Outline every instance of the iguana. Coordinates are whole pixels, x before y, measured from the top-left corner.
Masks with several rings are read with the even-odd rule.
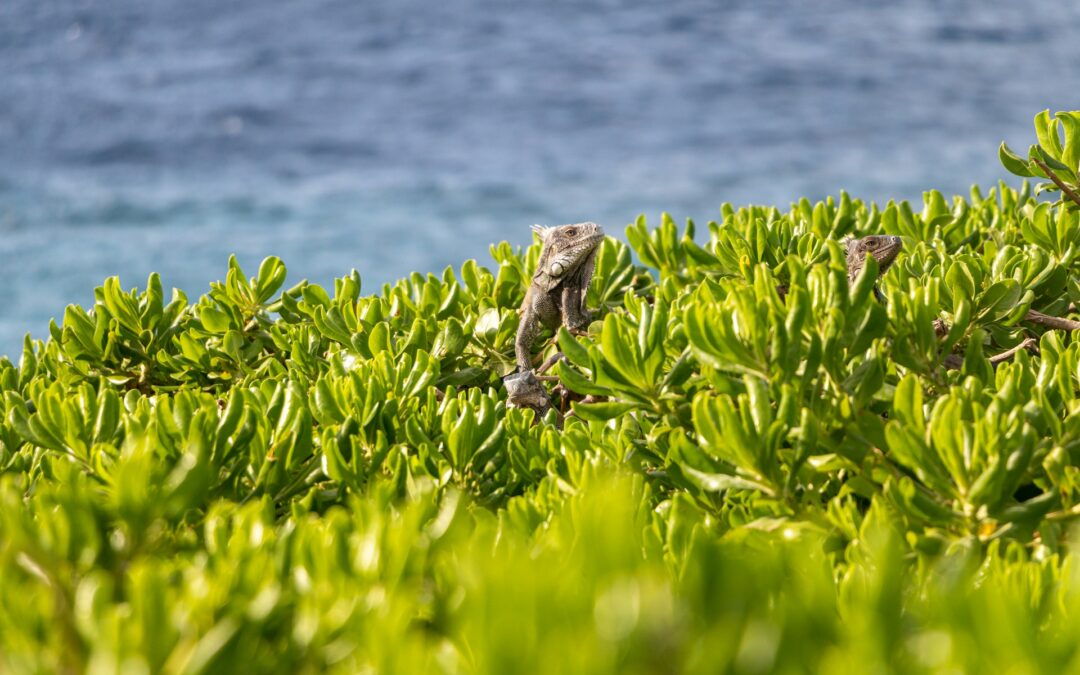
[[[553,227],[533,226],[543,243],[538,263],[520,310],[521,315],[515,342],[516,359],[520,372],[532,370],[530,354],[533,343],[544,327],[555,330],[562,324],[571,330],[579,330],[588,324],[590,316],[585,307],[586,293],[595,268],[595,254],[604,237],[603,229],[595,223],[587,222]]]
[[[847,244],[847,265],[849,280],[853,282],[864,267],[867,256],[873,256],[878,263],[879,277],[892,265],[903,246],[900,237],[888,235],[873,235],[857,239],[849,240]],[[1068,328],[1067,323],[1077,324],[1068,320],[1051,317],[1032,310],[1025,316],[1026,320],[1050,326]],[[1034,347],[1037,341],[1029,337],[1016,346],[1004,352],[989,357],[990,363],[997,364],[1010,358],[1019,350]],[[963,364],[963,357],[952,353],[944,355],[942,362],[946,369],[959,369]],[[937,319],[934,323],[934,328],[939,337],[944,337],[949,331],[943,320]],[[875,281],[874,292],[879,301],[884,299]],[[1051,321],[1060,322],[1060,326]]]
[[[892,235],[871,235],[861,238],[848,240],[846,245],[847,249],[846,265],[849,281],[853,283],[865,266],[866,258],[871,255],[877,261],[879,279],[893,263],[902,249],[903,245],[901,237]],[[875,280],[874,289],[875,297],[879,300],[884,300]]]

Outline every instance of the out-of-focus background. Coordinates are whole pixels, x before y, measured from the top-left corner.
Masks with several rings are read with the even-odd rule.
[[[306,278],[325,284],[357,267],[368,290],[414,271],[437,271],[471,257],[487,262],[491,241],[530,242],[529,224],[596,220],[616,235],[640,213],[710,221],[724,201],[777,203],[847,192],[878,201],[919,198],[925,188],[965,194],[972,181],[988,186],[1005,176],[995,155],[1000,140],[1025,149],[1036,111],[1080,107],[1080,4],[1020,3],[1010,0],[867,2],[863,0],[688,2],[511,3],[216,0],[3,0],[0,10],[0,352],[17,355],[25,331],[44,338],[49,317],[61,317],[66,303],[90,304],[94,285],[117,273],[125,287],[141,285],[152,270],[194,298],[224,274],[230,252],[253,274],[261,257],[278,254],[288,264],[290,283]]]

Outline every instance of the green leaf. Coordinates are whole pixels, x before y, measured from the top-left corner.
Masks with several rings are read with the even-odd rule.
[[[564,362],[559,362],[556,366],[556,372],[562,384],[571,391],[584,395],[607,396],[613,393],[612,389],[594,383],[582,375],[575,369]]]
[[[208,305],[203,305],[199,311],[200,321],[205,329],[212,333],[222,334],[232,328],[232,322],[230,316],[224,312]]]
[[[1062,148],[1057,129],[1057,119],[1051,118],[1049,110],[1045,110],[1036,115],[1034,122],[1035,129],[1039,144],[1046,152],[1048,155],[1056,160],[1060,160]]]
[[[557,337],[560,349],[570,363],[580,368],[586,368],[590,367],[591,363],[588,350],[575,339],[564,327],[560,327]]]
[[[1065,144],[1060,156],[1061,162],[1080,177],[1080,111],[1072,111],[1070,112],[1058,112],[1056,116],[1063,126],[1065,138]]]
[[[370,352],[373,356],[391,349],[389,327],[386,322],[381,322],[374,325],[368,336],[368,340],[367,345]]]
[[[275,256],[270,256],[263,260],[259,269],[255,287],[256,299],[259,304],[265,304],[283,284],[287,275],[286,268],[280,259]]]
[[[1028,167],[1028,162],[1010,149],[1008,147],[1005,142],[1002,142],[999,148],[999,158],[1003,166],[1012,174],[1024,177],[1033,177],[1035,174]]]
[[[574,403],[572,407],[576,416],[587,421],[605,422],[624,415],[634,410],[641,408],[640,404],[627,402],[611,401],[612,402],[588,403],[590,404]]]

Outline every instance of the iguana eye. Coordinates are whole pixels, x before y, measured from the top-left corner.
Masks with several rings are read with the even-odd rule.
[[[557,277],[562,275],[564,271],[564,266],[558,262],[553,262],[550,269],[552,275]]]
[[[576,236],[576,229],[574,228],[567,228],[569,229],[565,230],[566,235],[572,237]]]

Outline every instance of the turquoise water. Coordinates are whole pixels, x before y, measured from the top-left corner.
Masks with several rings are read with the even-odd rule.
[[[357,267],[368,291],[414,270],[436,271],[474,256],[483,262],[493,241],[529,242],[529,224],[595,220],[615,233],[640,213],[709,220],[724,201],[786,203],[801,196],[820,197],[843,190],[871,199],[917,199],[924,188],[963,193],[973,180],[988,185],[1004,176],[995,156],[1000,140],[1026,148],[1035,111],[1080,107],[1080,7],[969,0],[953,2],[673,3],[656,6],[630,2],[517,4],[471,1],[445,4],[310,1],[298,3],[125,0],[62,2],[7,0],[0,4],[0,226],[0,353],[17,354],[23,333],[41,336],[67,303],[90,304],[94,285],[114,274],[128,287],[143,284],[152,270],[194,298],[223,275],[230,252],[253,272],[263,255],[281,255],[294,282],[304,277],[323,284]]]

